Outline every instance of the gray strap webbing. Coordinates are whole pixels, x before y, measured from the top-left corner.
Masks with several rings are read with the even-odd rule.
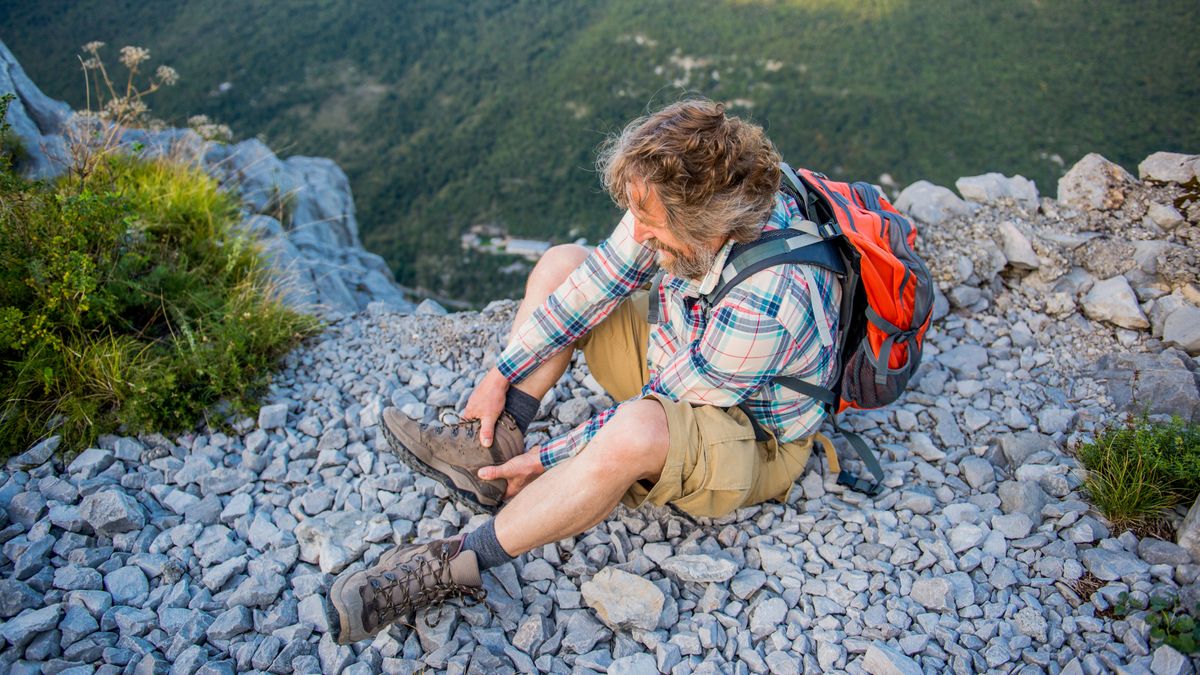
[[[810,303],[814,316],[814,320],[821,344],[826,347],[834,345],[834,341],[830,331],[822,297],[811,266],[805,265],[799,267],[809,289]]]
[[[652,279],[649,291],[647,317],[647,324],[654,325],[661,323],[660,288],[664,273],[659,271]]]

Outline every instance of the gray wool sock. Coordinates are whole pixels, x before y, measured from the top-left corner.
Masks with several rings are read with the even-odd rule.
[[[482,526],[466,535],[463,545],[464,549],[473,551],[476,555],[480,571],[492,568],[511,561],[515,558],[503,549],[495,535],[494,518],[489,520]]]

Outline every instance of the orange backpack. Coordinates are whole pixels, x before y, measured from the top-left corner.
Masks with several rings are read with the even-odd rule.
[[[897,400],[919,365],[924,335],[930,323],[934,298],[933,281],[925,263],[915,254],[916,228],[867,182],[847,183],[831,181],[821,174],[783,164],[782,190],[796,199],[807,218],[794,218],[789,228],[767,232],[757,240],[733,246],[722,273],[722,280],[704,300],[710,308],[743,279],[768,266],[791,263],[815,265],[832,271],[843,282],[838,335],[839,377],[829,390],[795,377],[778,376],[771,381],[823,402],[837,431],[836,414],[847,408],[876,409]],[[884,476],[878,460],[857,433],[841,431],[874,477],[874,481],[859,478],[837,466],[835,456],[830,452],[831,469],[839,472],[838,482],[869,494],[877,494]]]

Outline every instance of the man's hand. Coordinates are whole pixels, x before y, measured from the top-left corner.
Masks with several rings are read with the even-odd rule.
[[[502,465],[480,468],[477,475],[484,480],[507,479],[507,486],[505,500],[511,499],[532,481],[545,472],[539,457],[541,447],[535,447],[523,454],[517,456]]]
[[[498,369],[492,368],[472,393],[463,411],[463,418],[468,419],[478,419],[480,423],[479,439],[483,447],[491,447],[493,440],[495,423],[505,408],[506,393],[510,385],[506,378],[502,375]]]

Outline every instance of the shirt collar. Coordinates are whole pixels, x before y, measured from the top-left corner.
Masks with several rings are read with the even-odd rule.
[[[717,252],[712,266],[703,278],[697,281],[671,275],[669,283],[684,296],[696,298],[709,294],[715,289],[720,280],[724,266],[734,242],[731,240],[727,240]]]

